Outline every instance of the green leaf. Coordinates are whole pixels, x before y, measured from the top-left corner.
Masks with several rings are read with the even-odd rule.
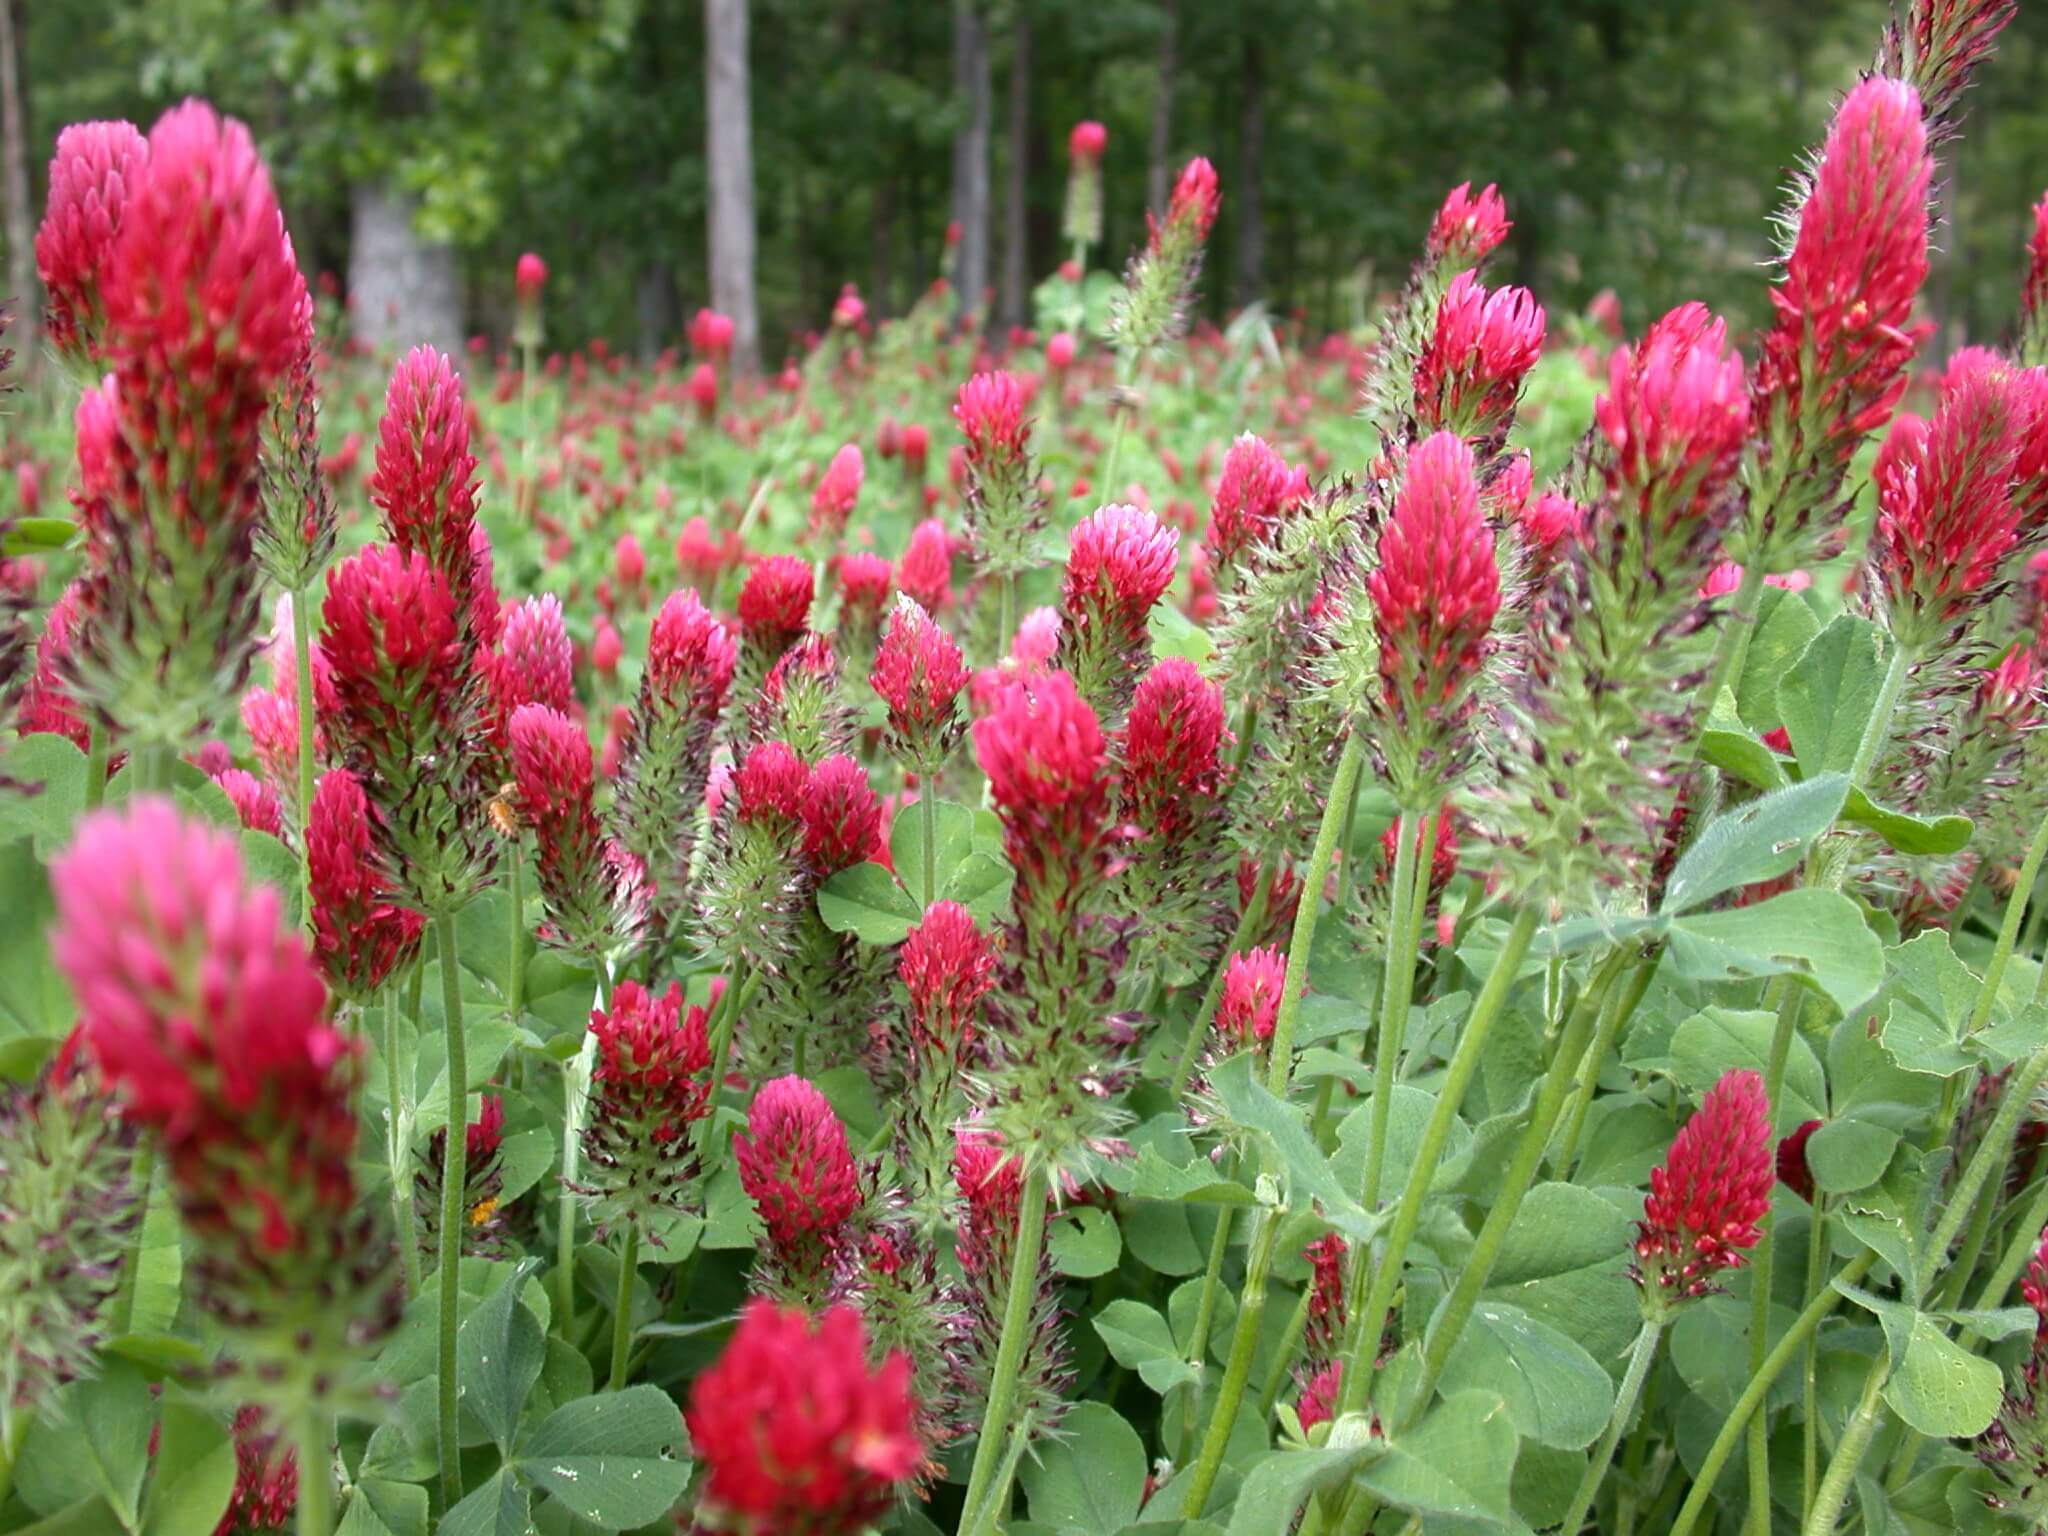
[[[870,860],[841,871],[824,882],[817,893],[818,913],[827,928],[838,933],[852,933],[863,942],[879,946],[900,945],[912,926],[921,920],[923,910],[887,868]],[[898,815],[897,827],[915,817]]]
[[[1613,1406],[1613,1383],[1607,1371],[1579,1343],[1503,1301],[1480,1300],[1444,1367],[1441,1385],[1446,1396],[1468,1388],[1492,1393],[1503,1400],[1517,1432],[1540,1443],[1570,1450],[1591,1444],[1604,1429]]]
[[[1446,1396],[1414,1429],[1387,1443],[1386,1454],[1366,1463],[1358,1473],[1359,1480],[1385,1503],[1422,1515],[1426,1525],[1432,1516],[1472,1519],[1504,1525],[1509,1517],[1509,1490],[1519,1439],[1504,1400],[1490,1392],[1464,1391]]]
[[[209,1415],[185,1402],[167,1402],[162,1412],[160,1441],[154,1463],[156,1470],[145,1497],[142,1529],[145,1536],[212,1536],[232,1497],[236,1479],[236,1456],[231,1434]]]
[[[1365,1212],[1349,1195],[1310,1134],[1306,1114],[1299,1106],[1278,1099],[1253,1078],[1254,1057],[1242,1052],[1211,1072],[1210,1086],[1228,1119],[1258,1136],[1276,1152],[1289,1192],[1289,1209],[1299,1210],[1311,1199],[1329,1223],[1356,1240],[1370,1241],[1384,1221]]]
[[[994,919],[1003,909],[1014,881],[1014,871],[1004,859],[981,852],[974,852],[960,862],[951,873],[940,881],[943,897],[964,907],[979,920],[985,923]]]
[[[169,1332],[178,1312],[183,1258],[181,1227],[169,1178],[160,1176],[153,1185],[135,1257],[136,1281],[130,1323],[134,1334],[155,1334]]]
[[[26,794],[12,789],[0,793],[0,841],[25,834],[34,838],[37,854],[46,861],[69,844],[74,826],[84,808],[87,758],[68,738],[47,731],[22,737],[0,757],[0,778],[38,787]]]
[[[0,555],[14,557],[57,552],[68,547],[77,531],[76,525],[67,519],[47,516],[34,516],[16,519],[6,530],[4,539],[0,539]]]
[[[1107,1305],[1090,1320],[1112,1356],[1121,1366],[1134,1370],[1152,1391],[1163,1395],[1177,1386],[1200,1380],[1200,1372],[1182,1355],[1165,1318],[1152,1308],[1135,1299],[1118,1298]]]
[[[1886,1402],[1910,1427],[1931,1438],[1971,1438],[1987,1428],[1996,1414],[2003,1394],[2003,1376],[1996,1364],[1966,1352],[1933,1319],[1924,1314],[1914,1314],[1902,1358],[1897,1358],[1883,1394]]]
[[[1838,892],[1816,888],[1789,890],[1760,904],[1723,911],[1688,913],[1671,921],[1667,953],[1679,979],[1712,983],[1790,974],[1830,998],[1844,1014],[1868,999],[1883,981],[1883,947],[1853,901]]]
[[[1154,604],[1147,620],[1154,659],[1180,657],[1200,666],[1215,654],[1215,645],[1206,631],[1194,624],[1178,605],[1170,603]]]
[[[1969,842],[1974,826],[1968,816],[1946,815],[1927,820],[1882,806],[1870,800],[1860,788],[1852,788],[1841,815],[1842,820],[1862,826],[1878,835],[1893,851],[1912,856],[1948,856],[1960,851]]]
[[[1035,1460],[1027,1457],[1018,1470],[1031,1521],[1058,1531],[1094,1536],[1112,1536],[1138,1517],[1147,1470],[1144,1447],[1136,1431],[1107,1404],[1085,1401],[1075,1404],[1063,1419],[1060,1438],[1037,1443]]]
[[[530,1493],[509,1468],[501,1468],[485,1484],[473,1490],[443,1516],[436,1536],[532,1536]]]
[[[1227,1536],[1286,1536],[1294,1528],[1296,1513],[1311,1494],[1331,1491],[1342,1486],[1361,1465],[1384,1454],[1384,1447],[1375,1443],[1344,1447],[1284,1451],[1266,1455],[1250,1470],[1232,1507]]]
[[[1954,955],[1946,932],[1931,930],[1887,951],[1890,973],[1887,990],[1890,1000],[1880,1037],[1885,1050],[1901,1070],[1946,1079],[1978,1065],[1978,1058],[1966,1042],[1965,1033],[1982,981]]]
[[[1845,802],[1849,781],[1841,774],[1827,773],[1767,793],[1709,821],[1679,862],[1667,883],[1662,909],[1670,914],[1688,911],[1729,890],[1779,877],[1799,863],[1807,846],[1833,823]]]
[[[1775,1013],[1710,1007],[1684,1020],[1670,1038],[1669,1057],[1673,1077],[1691,1092],[1703,1093],[1731,1069],[1748,1068],[1763,1074],[1767,1069],[1776,1027]],[[1820,1061],[1806,1041],[1794,1035],[1786,1061],[1780,1100],[1773,1106],[1774,1120],[1782,1131],[1826,1113],[1826,1088]]]
[[[1788,782],[1778,755],[1748,731],[1735,725],[1710,723],[1701,733],[1700,750],[1702,758],[1730,778],[1761,790],[1776,790]]]
[[[1820,630],[1819,621],[1806,601],[1797,594],[1766,585],[1736,692],[1737,711],[1741,720],[1761,733],[1783,724],[1778,702],[1779,682]]]
[[[429,1503],[426,1489],[414,1484],[379,1478],[360,1477],[353,1489],[336,1536],[429,1536]]]
[[[1888,636],[1877,623],[1844,613],[1814,637],[1778,683],[1777,703],[1803,773],[1809,778],[1825,772],[1846,772],[1853,764],[1864,732],[1876,706],[1886,668]]]
[[[1060,1215],[1049,1227],[1046,1239],[1056,1272],[1074,1278],[1088,1280],[1115,1270],[1122,1253],[1122,1245],[1117,1224],[1109,1212],[1094,1206],[1077,1206]]]
[[[938,799],[932,806],[935,890],[926,892],[923,885],[924,813],[919,804],[906,805],[892,821],[890,832],[891,861],[911,905],[919,915],[947,888],[954,871],[973,851],[974,816],[970,807]]]
[[[156,1419],[155,1404],[142,1374],[134,1365],[119,1361],[110,1363],[100,1376],[70,1384],[33,1422],[16,1463],[17,1493],[38,1514],[51,1515],[93,1495],[103,1499],[124,1531],[137,1531],[142,1484],[149,1465],[149,1439]]]
[[[66,983],[55,967],[46,933],[55,910],[45,863],[30,838],[0,836],[0,911],[8,915],[0,924],[0,1021],[23,1033],[61,1040],[71,1027],[77,1014]],[[0,794],[0,815],[9,797]]]
[[[667,1513],[681,1493],[689,1473],[682,1416],[675,1403],[657,1387],[645,1384],[587,1397],[558,1408],[533,1429],[514,1464],[520,1473],[579,1517],[605,1530],[621,1530],[648,1523]]]
[[[1807,1162],[1817,1188],[1831,1194],[1849,1193],[1867,1188],[1883,1176],[1901,1136],[1899,1132],[1862,1118],[1852,1117],[1826,1121],[1806,1143]]]
[[[539,1264],[532,1259],[516,1266],[512,1277],[489,1295],[462,1321],[457,1340],[459,1378],[463,1385],[463,1401],[503,1455],[509,1455],[522,1410],[543,1366],[547,1341],[541,1324],[519,1299],[525,1275]]]

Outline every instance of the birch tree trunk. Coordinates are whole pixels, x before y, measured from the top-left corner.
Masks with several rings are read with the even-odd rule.
[[[1030,118],[1031,28],[1029,13],[1020,9],[1013,30],[1007,133],[1008,151],[1002,296],[1002,314],[1007,323],[1023,326],[1030,318],[1030,291],[1028,223],[1028,199],[1031,131]]]
[[[733,366],[744,375],[758,370],[760,352],[759,321],[755,286],[756,232],[748,38],[748,0],[705,0],[706,50],[707,156],[709,176],[708,260],[712,307],[734,320]]]

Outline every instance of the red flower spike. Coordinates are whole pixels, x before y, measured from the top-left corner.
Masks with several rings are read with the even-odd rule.
[[[1061,660],[1090,698],[1118,712],[1128,704],[1137,671],[1150,655],[1149,615],[1173,581],[1177,564],[1178,531],[1162,525],[1151,511],[1127,505],[1109,505],[1084,518],[1072,531],[1062,593]]]
[[[1095,713],[1079,695],[1069,675],[1056,671],[1030,681],[1013,681],[1002,685],[991,713],[973,724],[975,751],[998,808],[1013,814],[1019,826],[1066,807],[1099,804],[1106,793],[1106,760],[1103,737]]]
[[[916,526],[896,572],[898,589],[932,613],[951,605],[952,540],[941,520],[932,516],[923,520]]]
[[[1309,1244],[1304,1251],[1312,1270],[1308,1310],[1303,1337],[1305,1356],[1314,1363],[1333,1359],[1340,1351],[1347,1320],[1345,1293],[1345,1276],[1348,1246],[1340,1235],[1331,1232]]]
[[[893,567],[886,558],[869,552],[857,552],[842,556],[838,563],[840,598],[840,637],[843,650],[850,655],[863,654],[872,646],[893,588]]]
[[[282,837],[282,804],[275,789],[246,771],[231,767],[213,777],[234,805],[243,827]]]
[[[423,552],[409,555],[390,545],[372,545],[333,569],[322,611],[325,651],[331,668],[337,706],[351,736],[379,763],[399,763],[455,745],[443,737],[455,725],[444,712],[462,693],[463,662],[456,602],[446,580]]]
[[[2048,1228],[2044,1228],[2030,1257],[2021,1287],[2023,1300],[2037,1313],[2037,1335],[2048,1336]]]
[[[344,769],[324,773],[316,787],[310,813],[307,848],[311,886],[315,954],[331,988],[358,1002],[371,996],[415,952],[425,918],[397,904],[396,894],[383,877],[371,834],[368,805],[358,781]]]
[[[1106,151],[1108,140],[1108,131],[1102,123],[1091,120],[1083,120],[1075,124],[1069,134],[1069,152],[1072,160],[1089,164],[1099,163]]]
[[[737,663],[737,649],[727,630],[706,610],[694,590],[671,594],[657,614],[650,631],[646,685],[655,697],[670,707],[683,706],[706,718],[715,718],[721,710]]]
[[[1171,192],[1165,221],[1168,227],[1190,230],[1196,242],[1206,241],[1220,210],[1221,195],[1217,175],[1211,163],[1204,157],[1196,157],[1183,168]]]
[[[685,1007],[679,984],[658,997],[629,979],[614,989],[611,1011],[593,1010],[590,1027],[596,1042],[589,1120],[582,1135],[586,1169],[578,1190],[593,1201],[600,1229],[633,1222],[647,1238],[649,1221],[662,1211],[679,1208],[689,1196],[698,1170],[690,1129],[712,1110],[711,1058],[707,1016],[703,1007]]]
[[[1447,428],[1485,439],[1506,430],[1525,378],[1541,354],[1545,331],[1544,309],[1526,289],[1510,286],[1489,292],[1469,270],[1454,278],[1439,305],[1431,338],[1417,363],[1413,382],[1416,415],[1424,429]]]
[[[1651,327],[1637,348],[1618,348],[1609,365],[1609,392],[1595,401],[1595,417],[1616,455],[1609,480],[1631,497],[1642,518],[1663,529],[1674,529],[1713,507],[1733,479],[1750,420],[1741,358],[1726,347],[1726,324],[1696,302],[1673,310]]]
[[[573,654],[559,600],[550,593],[522,600],[506,612],[497,648],[485,661],[500,738],[508,727],[512,714],[523,705],[534,704],[567,714],[574,706]]]
[[[1272,1036],[1284,990],[1286,960],[1277,948],[1267,947],[1233,954],[1226,965],[1215,1025],[1227,1048],[1234,1051],[1262,1047]]]
[[[776,741],[759,744],[749,754],[734,777],[737,815],[742,824],[756,825],[797,824],[802,818],[810,771],[788,744]]]
[[[1025,415],[1029,397],[1021,380],[1015,375],[1001,370],[973,374],[960,388],[951,412],[966,439],[966,460],[970,470],[980,478],[1001,477],[1020,468],[1028,453],[1029,431]]]
[[[523,300],[531,301],[539,297],[548,279],[548,270],[542,258],[534,253],[522,253],[515,264],[514,278],[517,295]]]
[[[749,575],[738,600],[738,614],[742,630],[749,640],[759,639],[778,648],[805,630],[813,597],[813,579],[810,565],[799,557],[779,554],[762,560]]]
[[[1139,683],[1123,731],[1123,790],[1128,816],[1149,834],[1169,844],[1180,842],[1199,831],[1223,782],[1222,748],[1227,738],[1222,687],[1201,677],[1197,668],[1184,658],[1172,657],[1159,661]]]
[[[865,772],[856,759],[842,754],[826,758],[811,771],[802,796],[803,842],[805,854],[820,880],[865,860],[876,845],[882,809]]]
[[[1425,246],[1426,258],[1434,263],[1455,263],[1466,267],[1475,266],[1503,242],[1512,226],[1495,185],[1490,183],[1476,196],[1472,194],[1470,181],[1460,184],[1447,195],[1432,224]]]
[[[104,268],[116,236],[126,202],[147,170],[148,144],[133,124],[123,121],[73,123],[59,133],[49,171],[45,214],[34,243],[37,272],[46,292],[46,330],[53,348],[80,372],[90,371],[101,353],[105,315],[101,289]]]
[[[937,901],[928,907],[921,922],[911,928],[898,952],[898,975],[909,996],[909,1026],[914,1049],[921,1055],[940,1053],[956,1058],[971,1049],[979,1028],[980,1001],[994,985],[996,959],[993,947],[965,908],[951,901]]]
[[[811,533],[835,541],[843,534],[860,496],[865,474],[862,452],[857,444],[847,443],[837,451],[813,493],[811,508]]]
[[[1333,1418],[1342,1387],[1342,1361],[1336,1361],[1322,1368],[1304,1386],[1296,1407],[1297,1420],[1304,1433]]]
[[[2032,207],[2032,221],[2027,247],[2027,265],[2021,293],[2023,310],[2030,317],[2048,315],[2048,193]]]
[[[514,712],[509,723],[508,744],[520,818],[535,830],[540,887],[551,922],[570,948],[596,954],[614,937],[620,921],[621,880],[617,864],[611,860],[595,807],[595,763],[591,744],[583,726],[549,706],[528,703]]]
[[[936,772],[959,739],[960,697],[970,675],[959,645],[913,599],[903,598],[892,614],[870,677],[871,685],[887,706],[892,748],[920,776]]]
[[[688,339],[693,350],[713,363],[722,363],[729,357],[736,331],[735,322],[728,316],[706,308],[697,311],[688,328]]]
[[[372,503],[381,511],[390,540],[405,552],[423,551],[458,595],[467,595],[472,571],[471,535],[478,486],[461,381],[446,356],[424,345],[408,353],[396,367],[388,388],[369,488]]]
[[[1306,470],[1289,467],[1279,453],[1255,435],[1246,433],[1235,440],[1226,454],[1211,511],[1207,543],[1212,561],[1219,567],[1226,566],[1249,546],[1261,542],[1308,493]]]
[[[791,1291],[817,1298],[828,1284],[835,1260],[852,1237],[851,1224],[864,1199],[859,1173],[844,1128],[825,1096],[808,1080],[792,1075],[775,1079],[762,1086],[749,1112],[747,1131],[734,1136],[734,1155],[740,1181],[764,1224],[771,1262]]]
[[[749,1303],[723,1355],[693,1383],[686,1417],[693,1448],[707,1470],[705,1499],[722,1521],[755,1536],[852,1536],[884,1515],[926,1460],[916,1428],[918,1408],[910,1389],[911,1363],[900,1351],[871,1368],[864,1324],[853,1307],[833,1306],[814,1326],[802,1310],[759,1299]]]
[[[236,1471],[229,1503],[213,1536],[247,1536],[253,1532],[288,1530],[296,1513],[299,1481],[296,1451],[267,1425],[262,1409],[252,1405],[238,1409],[232,1423]]]
[[[1769,1108],[1759,1073],[1738,1069],[1722,1076],[1675,1138],[1664,1164],[1651,1173],[1651,1190],[1634,1246],[1636,1278],[1647,1310],[1663,1315],[1682,1303],[1715,1292],[1717,1271],[1740,1267],[1745,1253],[1761,1238],[1759,1223],[1768,1210],[1775,1175]]]

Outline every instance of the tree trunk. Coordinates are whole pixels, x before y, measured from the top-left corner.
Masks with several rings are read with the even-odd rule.
[[[748,50],[748,0],[705,0],[706,48],[707,157],[709,173],[709,264],[712,307],[734,321],[733,362],[743,375],[756,371],[759,361],[759,322],[755,287],[756,231]]]
[[[34,217],[30,204],[29,152],[25,130],[26,114],[23,100],[21,18],[18,0],[0,0],[0,161],[0,193],[4,193],[4,231],[8,249],[8,283],[13,312],[10,339],[20,366],[33,371],[38,365],[41,310],[33,252]]]
[[[1234,268],[1236,300],[1241,307],[1263,296],[1265,235],[1261,191],[1264,126],[1263,109],[1263,50],[1256,34],[1248,31],[1242,41],[1240,77],[1240,108],[1238,168],[1232,214],[1236,232]]]
[[[952,196],[952,215],[961,230],[952,271],[959,317],[963,324],[981,309],[986,295],[989,271],[991,94],[987,25],[974,0],[954,0],[954,92],[965,111],[954,141]]]
[[[462,314],[455,258],[451,245],[425,241],[414,226],[415,200],[390,185],[364,182],[353,189],[348,283],[353,329],[357,339],[380,351],[401,351],[419,344],[433,345],[454,359],[462,356]]]
[[[643,263],[636,282],[636,313],[639,352],[643,359],[652,361],[667,347],[675,343],[680,324],[680,301],[674,268],[666,260],[655,258]]]
[[[1169,198],[1176,168],[1172,162],[1172,134],[1173,100],[1178,56],[1179,0],[1167,0],[1162,9],[1162,27],[1156,68],[1157,78],[1151,122],[1147,186],[1147,206],[1156,214],[1163,214]]]
[[[1014,23],[1007,127],[1008,155],[1002,313],[1009,324],[1022,326],[1028,322],[1030,303],[1028,216],[1030,121],[1031,24],[1028,12],[1020,9]]]

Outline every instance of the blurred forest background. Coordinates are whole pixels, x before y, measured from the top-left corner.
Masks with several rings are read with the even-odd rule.
[[[1226,191],[1203,300],[1218,314],[1256,300],[1319,329],[1359,323],[1376,292],[1399,283],[1442,192],[1462,179],[1499,182],[1516,222],[1508,266],[1554,308],[1614,288],[1632,329],[1677,300],[1701,297],[1745,327],[1761,321],[1771,214],[1786,176],[1872,48],[1885,0],[537,0],[0,0],[8,281],[20,293],[54,133],[72,120],[125,115],[145,127],[164,106],[196,93],[252,123],[278,180],[306,270],[329,273],[357,296],[356,321],[371,342],[507,329],[515,254],[534,249],[550,264],[550,341],[658,351],[698,304],[757,307],[761,354],[774,363],[801,330],[822,326],[843,283],[857,283],[873,313],[901,313],[940,275],[987,294],[994,323],[1028,320],[1030,289],[1059,263],[1067,130],[1085,117],[1108,126],[1103,264],[1118,265],[1187,155],[1209,154]],[[1979,79],[1945,196],[1947,224],[1928,299],[1948,334],[2005,334],[2029,207],[2048,177],[2048,5],[2026,5]]]

